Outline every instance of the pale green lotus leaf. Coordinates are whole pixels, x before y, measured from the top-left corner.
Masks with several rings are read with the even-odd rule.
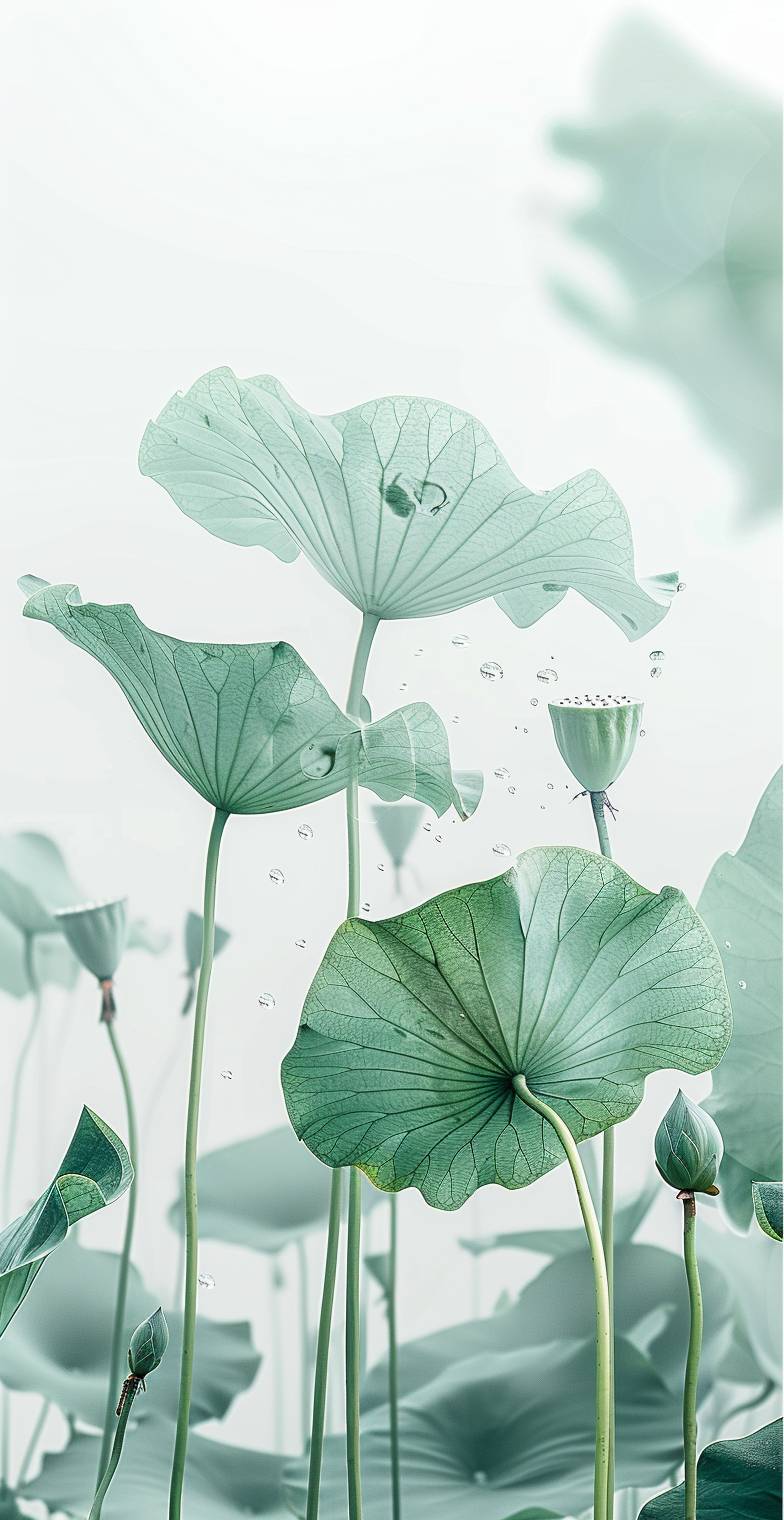
[[[380,837],[396,870],[402,866],[409,848],[416,834],[422,815],[422,808],[414,804],[401,803],[395,806],[373,805],[372,814]]]
[[[24,831],[0,837],[0,912],[23,934],[35,934],[51,932],[57,928],[52,916],[54,910],[79,900],[81,893],[71,877],[63,855],[56,843],[47,836],[36,832]]]
[[[755,1182],[752,1186],[753,1205],[756,1219],[762,1231],[776,1241],[782,1242],[784,1219],[783,1201],[784,1185],[780,1182]]]
[[[0,1232],[0,1336],[5,1331],[50,1253],[66,1239],[69,1229],[81,1219],[116,1201],[127,1189],[133,1177],[133,1170],[127,1150],[116,1134],[89,1108],[84,1106],[70,1144],[52,1183],[27,1212]]]
[[[331,1174],[294,1136],[289,1126],[281,1127],[201,1155],[197,1163],[200,1237],[241,1245],[273,1255],[296,1240],[326,1226],[329,1211]],[[180,1232],[184,1229],[182,1196],[169,1209],[169,1222]]]
[[[34,990],[30,974],[31,969],[37,988],[50,984],[70,990],[74,986],[79,974],[79,967],[60,932],[35,933],[30,946],[30,964],[28,960],[24,934],[8,919],[0,914],[0,990],[17,999],[25,998]]]
[[[108,1356],[116,1294],[119,1257],[115,1253],[83,1249],[71,1237],[53,1259],[47,1271],[46,1289],[23,1307],[0,1343],[0,1381],[16,1391],[39,1394],[69,1415],[97,1428],[102,1426],[107,1396]],[[193,1394],[190,1413],[191,1423],[224,1418],[236,1397],[253,1384],[260,1364],[247,1322],[225,1322],[199,1317],[197,1324]],[[146,1397],[134,1407],[134,1420],[175,1419],[177,1411],[183,1314],[171,1309],[167,1313],[170,1340],[168,1353],[149,1385]],[[133,1264],[130,1269],[124,1331],[128,1343],[137,1324],[152,1315],[157,1304]]]
[[[190,976],[199,971],[202,950],[203,916],[189,910],[185,921],[184,938],[186,971]],[[229,931],[216,923],[214,930],[214,939],[213,958],[221,953],[232,936]]]
[[[784,1269],[781,1252],[777,1251],[757,1228],[745,1236],[727,1228],[720,1212],[701,1207],[699,1223],[699,1249],[701,1274],[707,1260],[719,1268],[730,1285],[733,1326],[732,1339],[718,1371],[725,1380],[756,1385],[782,1386],[782,1292]]]
[[[699,1457],[697,1469],[697,1505],[699,1520],[781,1520],[782,1451],[782,1421],[778,1420],[743,1438],[715,1443],[705,1448]],[[680,1485],[650,1500],[640,1512],[640,1520],[681,1520],[685,1512],[684,1487]]]
[[[188,1443],[184,1499],[187,1520],[239,1520],[243,1517],[262,1516],[267,1520],[291,1520],[281,1494],[281,1476],[285,1458],[219,1442],[191,1432]],[[166,1503],[170,1477],[174,1437],[174,1424],[155,1418],[127,1436],[121,1461],[102,1509],[102,1520],[156,1520]],[[97,1437],[75,1434],[62,1452],[46,1453],[40,1473],[19,1492],[27,1500],[44,1502],[51,1513],[64,1514],[83,1520],[94,1486],[100,1444]],[[135,1401],[134,1418],[144,1400]]]
[[[498,1249],[522,1249],[555,1259],[588,1249],[588,1242],[583,1227],[567,1228],[532,1229],[471,1238],[461,1238],[459,1244],[474,1256]],[[631,1242],[648,1213],[658,1190],[654,1179],[647,1179],[638,1192],[626,1200],[618,1201],[614,1215],[614,1238],[617,1247]]]
[[[595,1352],[592,1342],[560,1339],[547,1344],[480,1355],[448,1367],[431,1382],[399,1400],[402,1508],[407,1520],[496,1520],[521,1508],[543,1506],[561,1515],[577,1515],[590,1504],[593,1483]],[[678,1406],[645,1357],[620,1336],[616,1345],[617,1391],[617,1479],[619,1486],[656,1484],[677,1464],[680,1433]],[[389,1520],[389,1410],[383,1405],[362,1420],[363,1511],[367,1520]],[[320,1514],[324,1520],[345,1520],[345,1459],[343,1442],[332,1438],[325,1453]],[[297,1514],[304,1515],[305,1464],[287,1470],[287,1494]]]
[[[140,451],[140,470],[163,485],[186,515],[228,542],[262,546],[288,561],[301,550],[327,581],[358,608],[382,618],[433,616],[493,596],[518,626],[528,626],[573,588],[613,619],[631,639],[639,637],[656,625],[667,610],[636,581],[630,526],[622,503],[603,477],[591,469],[549,492],[535,493],[520,483],[481,424],[472,416],[445,403],[414,396],[388,396],[327,417],[311,413],[296,403],[273,376],[262,375],[243,380],[224,367],[203,375],[186,394],[176,394],[144,434]]]
[[[398,1371],[401,1396],[423,1387],[455,1364],[477,1356],[519,1348],[542,1346],[559,1338],[581,1340],[594,1314],[593,1281],[588,1253],[583,1247],[544,1266],[510,1306],[483,1318],[448,1327],[398,1346]],[[683,1380],[683,1347],[689,1331],[689,1305],[683,1289],[683,1261],[680,1255],[649,1245],[629,1243],[619,1245],[616,1252],[615,1319],[617,1332],[644,1354],[677,1403]],[[701,1400],[713,1391],[717,1369],[729,1343],[733,1321],[733,1301],[729,1280],[706,1253],[700,1254],[705,1313],[705,1330],[699,1392]],[[388,1401],[388,1371],[385,1357],[368,1371],[362,1389],[363,1407],[369,1410]]]
[[[51,586],[36,579],[24,608],[24,616],[47,621],[104,665],[119,684],[151,740],[170,763],[209,803],[229,813],[266,813],[300,806],[344,789],[352,776],[387,800],[409,795],[428,804],[439,816],[453,805],[465,817],[469,813],[450,767],[448,738],[440,718],[426,703],[411,704],[366,727],[346,717],[292,647],[284,643],[224,645],[185,642],[147,629],[129,605],[83,604],[74,585]],[[22,578],[22,588],[29,591],[31,578]]]
[[[712,1092],[703,1105],[717,1123],[724,1139],[725,1159],[719,1172],[719,1184],[733,1222],[747,1229],[752,1217],[751,1181],[778,1180],[782,1174],[782,773],[780,769],[767,787],[755,811],[746,838],[735,854],[722,854],[713,868],[698,903],[698,910],[717,941],[724,964],[733,1007],[733,1036],[728,1050],[713,1078]]]
[[[152,955],[158,955],[164,953],[171,943],[171,936],[168,931],[157,928],[145,919],[132,919],[128,927],[127,944],[127,950],[141,949]]]
[[[645,1076],[658,1069],[707,1070],[720,1059],[731,1033],[730,1006],[719,955],[706,929],[681,893],[669,886],[656,895],[640,886],[612,862],[580,849],[550,847],[530,850],[504,876],[454,889],[396,918],[377,922],[350,920],[336,932],[308,993],[296,1042],[282,1064],[283,1089],[293,1127],[315,1154],[332,1166],[357,1164],[377,1186],[389,1191],[415,1186],[434,1207],[457,1208],[483,1183],[523,1188],[566,1159],[553,1129],[517,1097],[512,1084],[517,1073],[559,1113],[579,1142],[630,1116],[643,1097]]]

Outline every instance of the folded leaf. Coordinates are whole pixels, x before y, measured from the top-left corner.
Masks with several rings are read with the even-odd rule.
[[[212,805],[230,813],[267,813],[304,805],[344,789],[356,770],[359,782],[387,800],[408,795],[428,804],[439,816],[453,805],[464,817],[472,810],[452,776],[446,730],[435,712],[425,703],[412,704],[366,726],[345,716],[295,650],[288,644],[217,645],[186,642],[147,629],[129,605],[82,604],[75,585],[54,586],[24,577],[22,589],[33,588],[24,608],[24,616],[47,621],[104,665],[119,684],[151,740],[180,775]]]
[[[784,1185],[780,1182],[755,1182],[752,1186],[753,1205],[756,1218],[760,1228],[763,1232],[778,1242],[782,1242],[783,1224],[782,1196],[784,1192]]]
[[[670,887],[650,893],[611,862],[582,850],[556,847],[528,850],[505,876],[452,890],[399,917],[380,922],[350,921],[337,930],[309,992],[295,1044],[284,1060],[281,1079],[296,1134],[329,1166],[356,1164],[380,1187],[393,1192],[412,1185],[434,1206],[455,1209],[481,1184],[524,1187],[566,1159],[553,1129],[517,1098],[511,1081],[518,1072],[557,1111],[579,1142],[630,1116],[643,1097],[645,1076],[658,1069],[707,1070],[721,1058],[731,1030],[730,1005],[718,952],[704,926],[681,893]]]
[[[388,396],[327,417],[311,413],[296,403],[272,375],[242,380],[225,367],[201,376],[186,394],[176,394],[144,434],[139,459],[141,471],[161,483],[186,514],[229,543],[262,546],[288,561],[301,550],[330,584],[359,608],[383,618],[421,617],[454,610],[492,595],[518,626],[528,626],[573,588],[612,618],[631,639],[655,627],[667,610],[635,580],[630,524],[620,501],[606,481],[592,469],[552,491],[537,494],[521,484],[482,425],[470,415],[445,403],[414,396]]]
[[[266,1520],[291,1520],[281,1495],[281,1475],[285,1458],[226,1444],[191,1432],[189,1439],[185,1485],[185,1503],[188,1520],[237,1520],[250,1516],[264,1516]],[[105,1520],[157,1520],[169,1486],[175,1425],[157,1419],[149,1421],[126,1442],[122,1459],[104,1507]],[[95,1437],[79,1434],[73,1436],[63,1451],[45,1454],[40,1473],[20,1490],[20,1498],[43,1502],[51,1512],[84,1519],[86,1498],[94,1488],[100,1441]]]
[[[4,1332],[50,1253],[65,1240],[70,1228],[80,1220],[114,1202],[126,1191],[133,1177],[133,1169],[125,1146],[108,1126],[88,1108],[84,1107],[69,1147],[53,1182],[26,1214],[7,1226],[0,1234],[0,1336]]]
[[[733,1034],[729,1048],[713,1078],[711,1093],[703,1105],[717,1123],[724,1139],[725,1159],[718,1175],[724,1203],[737,1226],[747,1228],[752,1218],[751,1180],[778,1180],[782,1174],[782,871],[781,852],[782,814],[782,773],[780,769],[767,787],[755,811],[746,838],[735,854],[723,854],[713,867],[698,904],[698,910],[718,943],[733,1004]]]
[[[717,1442],[705,1448],[699,1458],[697,1470],[697,1503],[700,1520],[781,1520],[782,1421],[778,1420],[741,1439]],[[684,1486],[680,1485],[650,1500],[640,1513],[640,1520],[681,1520],[684,1513]]]
[[[40,1395],[73,1417],[100,1428],[106,1405],[109,1345],[115,1305],[119,1259],[116,1253],[83,1249],[71,1236],[47,1268],[46,1289],[22,1308],[0,1343],[0,1380],[11,1389]],[[261,1360],[254,1347],[248,1323],[198,1318],[190,1416],[192,1423],[224,1418],[235,1399],[253,1384]],[[134,1407],[134,1421],[158,1417],[176,1419],[183,1315],[177,1310],[167,1310],[170,1343],[167,1355],[148,1387],[147,1396]],[[157,1302],[131,1265],[124,1328],[127,1344],[136,1325],[152,1313]]]

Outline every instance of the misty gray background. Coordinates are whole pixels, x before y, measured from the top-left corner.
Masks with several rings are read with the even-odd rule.
[[[635,645],[574,595],[529,631],[516,630],[491,601],[439,619],[382,626],[366,686],[376,716],[406,700],[429,699],[446,720],[456,764],[485,769],[486,792],[475,820],[419,830],[399,899],[364,796],[363,898],[375,916],[502,867],[493,844],[594,843],[590,815],[555,751],[537,669],[558,670],[557,694],[612,688],[645,698],[645,736],[612,797],[620,811],[612,836],[620,862],[649,887],[675,882],[695,900],[718,853],[739,845],[757,801],[779,760],[778,539],[768,517],[745,514],[742,470],[707,435],[682,390],[666,373],[604,346],[571,319],[551,293],[556,274],[621,304],[625,296],[609,265],[570,233],[567,219],[597,192],[594,172],[556,153],[549,137],[556,124],[590,118],[593,75],[608,40],[629,18],[622,4],[412,3],[237,3],[12,3],[6,9],[3,73],[10,228],[6,249],[2,630],[3,664],[2,829],[41,828],[58,839],[87,898],[128,893],[132,910],[175,936],[164,959],[129,954],[119,976],[120,1027],[141,1108],[178,1031],[181,1043],[164,1104],[144,1137],[135,1260],[165,1302],[175,1281],[177,1241],[164,1219],[180,1161],[190,1025],[180,1027],[183,914],[199,905],[210,810],[158,756],[105,671],[44,626],[22,622],[14,578],[23,572],[78,582],[86,599],[132,602],[147,624],[185,638],[230,641],[289,639],[342,702],[359,618],[307,565],[225,545],[186,520],[161,488],[138,474],[135,454],[147,419],[209,367],[227,363],[243,376],[270,370],[306,407],[326,413],[395,390],[443,397],[481,418],[524,483],[545,489],[592,465],[604,472],[627,504],[641,573],[678,569],[686,586],[658,631]],[[278,1072],[311,977],[344,905],[343,801],[339,797],[299,813],[229,821],[222,855],[218,916],[234,938],[216,965],[206,1061],[203,1150],[284,1122]],[[526,1192],[486,1189],[457,1215],[434,1214],[412,1193],[401,1200],[400,1334],[406,1338],[469,1314],[476,1285],[456,1238],[473,1231],[575,1220],[574,1200],[565,1169]],[[73,1003],[52,992],[27,1094],[18,1206],[41,1190],[85,1101],[124,1133],[122,1100],[92,986],[83,978]],[[643,16],[733,84],[770,94],[777,86],[774,5],[658,1]],[[201,1307],[216,1318],[251,1317],[259,1350],[270,1351],[265,1259],[206,1241],[200,1263],[216,1280]],[[651,1135],[679,1080],[660,1074],[619,1144],[619,1194],[634,1190],[651,1169]],[[272,1443],[272,1379],[268,1366],[226,1422],[228,1440]],[[533,1259],[503,1252],[482,1263],[482,1308],[533,1271]],[[295,1445],[298,1407],[294,1264],[282,1257],[292,1364],[286,1432]],[[24,1005],[4,1001],[3,1077],[9,1072],[27,1020]],[[646,1224],[646,1235],[676,1245],[680,1212],[666,1193]],[[119,1208],[84,1224],[84,1243],[117,1246],[123,1219]],[[489,658],[503,665],[503,681],[483,682],[478,667]],[[320,1278],[323,1237],[308,1243],[314,1286]],[[384,1346],[380,1312],[370,1319],[370,1357]],[[662,679],[651,681],[649,651],[665,650]],[[374,1248],[384,1246],[384,1210],[371,1224]],[[700,1078],[682,1083],[697,1098],[709,1084]],[[262,990],[275,995],[274,1012],[257,1006]],[[315,832],[307,844],[296,833],[304,818]]]

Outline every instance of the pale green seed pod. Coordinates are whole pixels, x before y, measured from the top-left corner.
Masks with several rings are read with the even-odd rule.
[[[159,1367],[168,1346],[169,1332],[163,1311],[160,1307],[134,1330],[130,1340],[128,1355],[129,1370],[133,1376],[143,1379]]]
[[[719,1130],[713,1119],[699,1106],[679,1091],[675,1099],[657,1130],[654,1144],[656,1167],[663,1179],[672,1187],[684,1192],[699,1192],[714,1195],[719,1191],[715,1183],[723,1153],[723,1141]]]
[[[58,911],[54,915],[71,949],[84,968],[90,972],[101,982],[112,980],[126,946],[127,930],[126,899],[99,903],[94,903]]]
[[[602,793],[618,778],[631,758],[639,734],[644,704],[622,696],[587,695],[548,704],[556,742],[561,755],[575,778],[586,791]]]

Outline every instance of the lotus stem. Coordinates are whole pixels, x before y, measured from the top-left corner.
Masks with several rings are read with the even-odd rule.
[[[615,1480],[615,1401],[614,1256],[614,1197],[615,1141],[614,1126],[603,1132],[602,1184],[601,1199],[601,1227],[607,1274],[612,1334],[611,1349],[611,1383],[610,1390],[611,1412],[607,1520],[613,1520]],[[612,854],[605,812],[605,792],[591,792],[590,797],[601,855],[612,860]]]
[[[34,935],[26,934],[24,941],[24,966],[33,1001],[28,1029],[19,1053],[13,1077],[0,1203],[2,1210],[1,1229],[9,1223],[12,1210],[12,1186],[19,1122],[20,1103],[26,1067],[38,1030],[42,1008],[42,992],[37,976],[34,959]],[[10,1390],[4,1386],[0,1391],[0,1484],[10,1480],[11,1431]]]
[[[296,1242],[298,1265],[298,1276],[300,1323],[300,1387],[301,1437],[303,1451],[307,1451],[311,1411],[310,1388],[310,1345],[307,1252],[304,1240],[300,1236]]]
[[[127,1425],[140,1380],[131,1379],[119,1406],[119,1414],[110,1456],[93,1501],[88,1520],[100,1520],[103,1502],[117,1469],[122,1452]]]
[[[360,1296],[362,1177],[357,1168],[350,1168],[347,1243],[346,1334],[346,1421],[348,1500],[348,1520],[362,1520],[362,1502],[360,1453]]]
[[[609,1490],[609,1460],[610,1456],[612,1339],[608,1279],[601,1232],[577,1145],[568,1127],[555,1110],[532,1093],[522,1075],[512,1077],[513,1088],[521,1100],[551,1124],[563,1146],[573,1177],[590,1250],[594,1279],[596,1322],[596,1377],[595,1454],[593,1520],[605,1520],[612,1497]]]
[[[387,1301],[389,1346],[388,1351],[388,1380],[392,1506],[392,1520],[401,1520],[401,1491],[398,1408],[397,1323],[397,1197],[393,1194],[389,1197],[390,1213],[389,1262],[389,1281]]]
[[[195,1004],[185,1149],[184,1192],[186,1233],[186,1269],[178,1413],[169,1498],[169,1520],[181,1520],[182,1504],[194,1362],[198,1282],[198,1210],[196,1168],[198,1148],[198,1126],[208,997],[214,952],[215,902],[220,845],[228,814],[216,808],[209,839],[205,869],[202,950],[197,993]]]
[[[684,1257],[690,1308],[690,1327],[684,1384],[683,1409],[683,1428],[685,1483],[685,1520],[696,1520],[697,1512],[697,1406],[698,1380],[703,1328],[703,1306],[696,1247],[696,1198],[692,1192],[682,1193],[684,1215],[683,1230]]]
[[[134,1173],[128,1192],[127,1214],[118,1274],[109,1365],[109,1379],[98,1470],[96,1482],[100,1481],[108,1460],[112,1436],[116,1389],[121,1380],[125,1339],[124,1334],[128,1283],[137,1199],[138,1176],[137,1172],[138,1140],[134,1101],[128,1072],[118,1040],[113,1016],[105,1024],[122,1085],[126,1109],[128,1140],[127,1147]]]
[[[51,1402],[47,1399],[43,1399],[24,1452],[17,1476],[16,1485],[17,1491],[21,1488],[27,1477],[36,1450],[45,1426],[51,1407]]]
[[[343,1169],[333,1169],[332,1176],[326,1257],[317,1342],[311,1432],[306,1520],[317,1520],[328,1386],[330,1340],[336,1281],[342,1199]]]

